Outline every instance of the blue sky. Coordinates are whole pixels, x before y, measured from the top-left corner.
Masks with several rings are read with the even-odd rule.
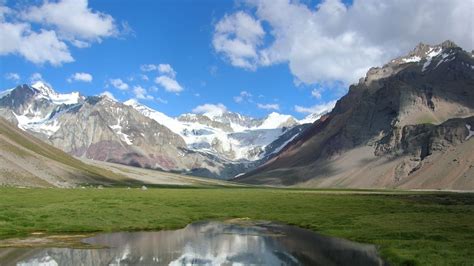
[[[379,65],[410,50],[419,42],[437,43],[449,38],[468,49],[472,46],[464,31],[472,29],[472,23],[465,23],[470,16],[459,12],[457,7],[470,1],[451,1],[442,5],[406,4],[388,1],[388,7],[378,5],[376,1],[365,0],[352,3],[334,0],[322,1],[211,1],[176,1],[74,0],[75,7],[70,0],[57,1],[4,1],[0,9],[0,38],[9,42],[0,44],[0,88],[7,89],[21,83],[30,83],[32,74],[38,73],[59,92],[79,91],[85,95],[95,95],[108,91],[121,101],[138,97],[141,102],[171,116],[193,111],[197,106],[207,104],[221,104],[231,111],[259,117],[274,111],[290,114],[300,118],[313,111],[325,108],[345,93],[349,84],[357,81],[369,67]],[[434,12],[449,12],[459,20],[438,25],[434,19],[414,23],[408,18],[425,11],[428,7]],[[395,18],[408,20],[406,24],[372,23],[385,13]],[[364,12],[373,8],[380,9],[375,14]],[[13,32],[23,36],[12,41]],[[116,86],[119,79],[128,85]],[[18,25],[27,25],[27,29],[18,29]],[[392,36],[385,33],[393,27]],[[152,65],[146,72],[144,65]],[[74,73],[83,73],[73,78]]]

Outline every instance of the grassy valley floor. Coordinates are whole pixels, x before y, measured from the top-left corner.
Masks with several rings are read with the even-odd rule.
[[[360,242],[376,244],[380,249],[382,256],[393,264],[454,265],[472,265],[474,261],[474,194],[462,193],[325,190],[270,189],[256,188],[151,188],[147,190],[118,188],[94,189],[36,189],[0,188],[0,239],[29,236],[35,232],[44,232],[48,234],[170,229],[183,227],[190,223],[201,220],[222,220],[232,218],[245,218],[275,221],[307,228],[323,234],[345,238]]]

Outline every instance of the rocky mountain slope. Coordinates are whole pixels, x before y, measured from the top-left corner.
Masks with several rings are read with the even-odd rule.
[[[146,168],[167,170],[209,177],[230,178],[254,168],[260,164],[281,148],[307,125],[302,125],[291,116],[273,113],[264,119],[257,119],[230,112],[195,114],[186,114],[173,118],[132,100],[122,103],[105,96],[83,97],[79,93],[61,94],[56,92],[46,82],[37,82],[32,85],[23,85],[0,93],[0,115],[4,117],[22,129],[74,156],[83,158],[124,164]]]
[[[80,160],[52,146],[47,144],[0,117],[0,186],[41,187],[66,187],[89,186],[105,186],[118,185],[123,186],[164,185],[223,186],[235,186],[236,184],[205,178],[200,178],[165,172],[126,166],[94,160]]]
[[[115,173],[100,167],[89,165],[67,154],[62,151],[47,144],[19,129],[14,125],[0,117],[0,185],[47,187],[55,186],[62,187],[71,187],[79,185],[93,184],[95,185],[100,184],[104,185],[111,184],[127,184],[134,183],[134,181],[119,173]]]
[[[298,136],[277,155],[257,169],[237,179],[242,182],[257,184],[290,185],[320,187],[380,187],[474,189],[474,141],[472,129],[474,125],[474,54],[462,50],[449,40],[439,45],[433,46],[420,44],[408,55],[393,60],[382,67],[370,69],[365,77],[357,84],[350,86],[348,94],[339,100],[332,111],[317,121],[307,130]]]

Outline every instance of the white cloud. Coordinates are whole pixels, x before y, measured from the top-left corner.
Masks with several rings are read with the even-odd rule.
[[[133,91],[134,94],[137,99],[143,99],[150,100],[154,99],[154,97],[148,94],[147,90],[141,86],[134,86]]]
[[[317,99],[321,99],[322,95],[321,94],[321,90],[319,89],[313,89],[311,92],[311,96]]]
[[[150,78],[146,75],[141,75],[139,76],[143,79],[141,80],[148,81],[149,79]]]
[[[17,81],[20,80],[20,75],[18,73],[14,73],[10,72],[12,73],[6,73],[5,76],[6,79],[9,80]]]
[[[380,65],[395,57],[406,53],[420,42],[437,44],[447,39],[451,39],[467,50],[472,50],[474,46],[472,39],[473,26],[472,19],[472,0],[458,0],[443,1],[435,0],[414,1],[408,0],[356,0],[350,5],[346,5],[340,0],[325,0],[315,7],[309,6],[299,1],[275,0],[245,0],[253,12],[244,13],[240,10],[232,15],[226,15],[216,24],[213,41],[214,49],[228,59],[232,65],[249,69],[283,63],[288,63],[291,72],[298,81],[308,84],[330,81],[342,81],[346,84],[357,81],[370,67]],[[244,17],[256,27],[243,27],[238,17]],[[267,33],[256,29],[262,23],[267,23],[269,29]],[[262,44],[261,39],[270,39],[267,43]],[[254,36],[247,39],[240,36]]]
[[[163,74],[173,78],[177,77],[176,76],[176,71],[170,66],[172,65],[166,64],[159,64],[158,66],[158,70],[160,74]]]
[[[93,79],[92,75],[88,73],[81,72],[77,72],[67,79],[68,82],[70,83],[74,81],[89,82],[91,82]]]
[[[155,83],[156,83],[162,86],[166,91],[171,92],[175,92],[177,93],[183,91],[183,87],[174,79],[171,77],[170,77],[163,75],[164,76],[160,76],[155,79]]]
[[[62,63],[73,62],[74,60],[70,53],[66,44],[59,40],[55,32],[42,29],[38,32],[32,31],[30,25],[26,23],[16,23],[0,22],[0,39],[2,40],[0,43],[0,55],[17,54],[34,63],[38,64],[42,64],[47,62],[55,66],[61,65]]]
[[[38,81],[42,81],[43,79],[41,74],[36,72],[37,73],[33,73],[30,77],[30,82],[34,83],[34,82]]]
[[[232,65],[248,69],[255,69],[259,60],[257,50],[258,46],[262,44],[263,38],[265,33],[259,21],[255,19],[250,15],[244,12],[238,12],[231,15],[225,15],[215,26],[212,43],[215,50],[229,60]]]
[[[168,102],[168,101],[163,99],[159,97],[158,97],[154,99],[156,100],[156,102],[163,104],[167,104]]]
[[[81,48],[90,47],[92,42],[100,42],[104,38],[114,36],[118,36],[120,32],[116,26],[114,19],[109,15],[96,11],[91,10],[88,6],[88,0],[61,0],[57,1],[44,1],[40,6],[30,5],[16,5],[21,6],[21,10],[12,9],[1,5],[0,7],[0,56],[12,54],[19,55],[36,64],[40,64],[49,63],[54,66],[59,66],[65,63],[73,62],[74,59],[70,52],[67,42],[74,46]],[[122,26],[125,30],[126,23]]]
[[[170,64],[157,64],[159,65],[153,64],[145,64],[140,66],[141,71],[145,72],[149,72],[157,70],[159,73],[170,77],[175,78],[176,74],[177,74]]]
[[[268,110],[278,110],[280,109],[279,104],[262,104],[258,103],[257,106],[258,108]]]
[[[196,107],[192,110],[193,113],[200,114],[206,114],[210,116],[217,116],[221,115],[227,111],[227,110],[226,106],[221,103],[217,104],[206,104],[200,105]]]
[[[88,7],[88,0],[62,0],[57,2],[52,2],[46,1],[40,6],[32,6],[22,13],[21,17],[28,21],[34,22],[53,27],[59,34],[63,38],[67,40],[76,41],[76,45],[79,47],[86,45],[87,42],[95,41],[100,42],[102,38],[118,35],[118,30],[114,21],[113,17],[107,14],[95,11]]]
[[[253,102],[252,98],[252,94],[247,91],[241,91],[239,95],[238,96],[234,96],[233,98],[236,103],[251,102]]]
[[[158,66],[153,64],[145,64],[140,66],[141,71],[148,72],[153,71],[158,69]]]
[[[121,80],[122,79],[110,79],[109,82],[112,86],[120,90],[127,90],[129,89],[129,85]]]
[[[151,64],[144,64],[146,65],[141,65],[140,69],[145,72],[157,71],[160,75],[154,79],[155,83],[163,87],[166,91],[178,93],[184,90],[184,89],[179,83],[176,79],[177,72],[174,70],[170,64],[157,64],[159,65]],[[143,75],[146,76],[141,78],[148,80],[148,76]]]
[[[115,101],[117,101],[117,100],[112,93],[108,91],[105,91],[101,93],[100,96],[105,96]]]
[[[295,105],[295,111],[300,113],[309,114],[322,114],[328,112],[330,112],[334,107],[336,103],[336,101],[330,101],[330,102],[319,104],[309,107],[305,107],[297,105]]]

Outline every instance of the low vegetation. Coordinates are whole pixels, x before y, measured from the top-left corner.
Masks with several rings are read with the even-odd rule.
[[[95,189],[36,189],[0,188],[0,239],[27,236],[34,232],[44,232],[48,234],[119,231],[134,230],[157,230],[183,227],[187,224],[196,221],[213,219],[218,220],[247,217],[251,219],[277,221],[310,229],[324,234],[341,237],[360,242],[376,244],[380,249],[382,256],[393,264],[412,264],[437,265],[441,264],[470,265],[474,262],[474,194],[450,193],[409,193],[370,191],[338,191],[244,188],[151,188],[147,190],[119,188]]]

